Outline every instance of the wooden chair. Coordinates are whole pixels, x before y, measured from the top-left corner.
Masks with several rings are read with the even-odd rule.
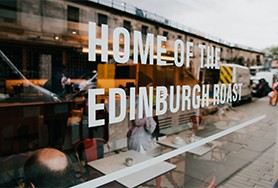
[[[89,138],[78,141],[75,145],[75,154],[77,159],[81,174],[83,179],[86,180],[92,179],[100,176],[100,174],[87,165],[88,162],[96,160],[102,158],[104,154],[104,146],[106,146],[108,150],[108,153],[110,153],[110,149],[109,145],[107,141],[101,138]]]
[[[202,117],[197,115],[194,115],[190,117],[190,120],[192,124],[192,130],[195,134],[198,130],[200,125],[201,125],[202,121]]]

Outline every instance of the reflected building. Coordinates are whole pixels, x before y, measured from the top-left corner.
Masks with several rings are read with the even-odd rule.
[[[193,86],[197,83],[204,83],[204,70],[200,68],[201,53],[197,45],[205,45],[220,49],[220,63],[234,63],[249,66],[262,64],[264,56],[262,52],[244,46],[233,44],[182,25],[133,6],[113,0],[109,1],[81,1],[65,0],[59,1],[49,0],[45,1],[33,0],[27,1],[11,0],[1,0],[0,5],[0,48],[25,77],[34,85],[44,86],[50,78],[57,74],[60,67],[66,67],[65,72],[72,82],[78,84],[87,79],[86,75],[90,75],[93,71],[98,70],[97,87],[102,88],[107,92],[109,88],[128,88],[132,86],[145,86],[151,83],[154,86],[189,85]],[[133,42],[135,30],[141,32],[143,41],[148,33],[152,33],[155,37],[159,35],[165,37],[167,41],[162,41],[162,47],[166,49],[166,53],[163,53],[161,59],[166,61],[168,66],[153,66],[133,64]],[[101,25],[106,23],[109,27],[108,44],[108,62],[101,62],[101,50],[97,50],[96,61],[88,61],[88,22],[95,22],[97,26],[96,31],[96,37],[101,38]],[[117,64],[113,58],[112,42],[113,30],[118,27],[123,27],[130,32],[130,42],[131,55],[127,64]],[[174,56],[174,42],[177,39],[194,43],[192,50],[193,55],[190,59],[190,66],[186,68],[180,68],[173,66]],[[189,121],[189,117],[192,112],[179,112],[174,115],[168,114],[160,117],[161,127],[166,133],[178,131]],[[16,96],[26,90],[22,80],[10,73],[0,77],[1,84],[0,89],[4,95]],[[120,38],[119,45],[122,51],[124,46],[124,41]],[[126,130],[125,122],[120,126],[119,130]],[[186,58],[186,50],[182,52]],[[178,125],[173,129],[172,125]],[[53,81],[52,85],[57,86]],[[124,139],[121,135],[119,139]],[[155,47],[154,55],[157,49]],[[156,58],[153,63],[156,64]]]
[[[220,48],[221,52],[220,59],[222,63],[232,63],[241,64],[246,66],[261,65],[264,57],[264,53],[239,45],[235,45],[184,26],[174,26],[173,22],[167,19],[132,6],[115,1],[58,1],[38,1],[34,0],[28,1],[4,0],[0,2],[0,24],[1,30],[0,37],[2,50],[23,73],[28,79],[33,79],[41,83],[43,79],[47,79],[53,71],[55,66],[66,65],[68,69],[68,76],[71,78],[78,78],[86,71],[97,69],[97,64],[101,61],[98,59],[94,62],[89,62],[87,54],[88,44],[88,22],[95,22],[98,27],[97,37],[101,37],[100,24],[107,24],[109,27],[109,48],[111,51],[112,45],[112,31],[117,27],[125,27],[131,34],[131,41],[133,41],[133,30],[141,31],[143,35],[150,33],[167,37],[167,41],[162,44],[167,50],[164,58],[168,61],[173,61],[174,40],[179,39],[192,42],[195,44],[192,50],[194,55],[190,62],[191,66],[190,70],[195,77],[199,80],[200,66],[200,52],[198,49],[198,44],[202,44]],[[112,57],[109,57],[109,63],[113,62]],[[120,45],[124,45],[121,40]]]
[[[7,68],[0,59],[0,107],[1,113],[0,145],[1,155],[8,156],[17,153],[29,151],[50,145],[60,147],[65,143],[64,136],[69,118],[74,119],[85,111],[84,107],[70,101],[64,101],[58,104],[49,104],[44,100],[42,91],[34,93],[33,87],[26,87],[31,85],[44,86],[51,77],[61,71],[69,77],[72,83],[77,85],[91,78],[93,72],[97,71],[97,83],[92,83],[93,87],[105,88],[106,94],[109,88],[123,88],[128,92],[128,88],[150,85],[167,87],[181,85],[193,85],[203,83],[204,71],[200,67],[201,54],[198,48],[198,44],[220,48],[220,62],[225,63],[234,63],[247,66],[260,65],[264,62],[264,54],[251,48],[233,44],[181,25],[162,17],[130,5],[112,0],[87,0],[82,1],[66,0],[48,0],[44,1],[38,0],[0,0],[0,48],[22,75],[16,73],[15,69]],[[163,53],[161,59],[167,61],[167,66],[154,66],[138,64],[134,64],[132,54],[134,34],[135,30],[141,32],[144,40],[149,33],[166,37],[167,41],[162,41],[162,47],[166,49],[166,53]],[[101,62],[101,50],[97,50],[96,61],[88,61],[88,22],[95,22],[97,26],[97,38],[101,37],[101,24],[109,25],[108,46],[108,62]],[[167,108],[167,113],[159,117],[160,131],[166,134],[172,134],[189,128],[190,117],[196,114],[196,110],[182,111],[172,114]],[[112,41],[112,33],[116,27],[122,27],[128,30],[130,34],[130,41],[131,55],[129,61],[125,64],[117,64],[113,58]],[[174,42],[178,39],[191,42],[195,45],[192,49],[192,55],[189,68],[181,68],[174,66]],[[122,122],[109,127],[111,147],[112,150],[126,147],[126,135],[128,120],[127,116]],[[77,138],[85,138],[88,127],[83,127],[77,131]],[[123,50],[124,41],[119,41],[120,50]],[[13,96],[15,100],[5,100],[6,96]],[[34,105],[30,102],[46,102]],[[10,104],[5,106],[1,104],[6,102]],[[26,103],[27,107],[17,102]],[[54,127],[58,122],[61,127]],[[182,52],[186,58],[186,50]],[[6,173],[5,169],[0,171],[2,173]],[[12,118],[16,114],[18,118]],[[28,83],[23,77],[28,79]],[[56,85],[53,81],[51,85]],[[74,125],[70,129],[75,129]],[[74,143],[74,139],[70,144]]]
[[[66,73],[73,83],[78,83],[94,70],[98,70],[98,77],[97,86],[102,88],[125,87],[129,85],[142,86],[147,85],[151,81],[153,86],[162,85],[166,86],[184,84],[194,85],[195,83],[204,82],[204,72],[200,67],[200,61],[201,55],[198,46],[200,44],[220,49],[220,59],[221,63],[232,63],[244,65],[248,67],[254,65],[261,65],[264,60],[264,54],[251,48],[233,44],[217,38],[178,24],[172,21],[154,14],[130,5],[113,0],[109,1],[79,1],[67,0],[59,1],[49,0],[45,1],[33,0],[27,1],[11,0],[2,0],[0,3],[0,42],[1,40],[0,48],[25,77],[29,79],[33,84],[43,86],[51,76],[55,75],[57,71],[60,67],[66,67]],[[163,53],[161,59],[167,61],[169,66],[140,66],[133,63],[132,59],[133,39],[135,30],[140,31],[145,39],[147,34],[151,32],[155,36],[159,35],[167,38],[167,41],[162,41],[162,47],[166,49],[166,53]],[[88,22],[95,22],[97,26],[97,37],[101,37],[101,25],[106,23],[109,27],[108,51],[109,57],[106,63],[101,62],[101,50],[97,51],[96,61],[88,61]],[[131,57],[127,64],[116,64],[113,58],[112,43],[112,31],[118,27],[125,27],[130,33],[130,39]],[[184,69],[180,69],[172,65],[174,60],[174,41],[177,39],[191,42],[195,45],[192,49],[193,56],[190,60],[190,67]],[[15,95],[21,92],[23,84],[21,80],[15,78],[11,74],[1,78],[0,90],[5,94]],[[119,42],[120,50],[122,50],[124,43],[121,38]],[[183,53],[186,58],[186,49]],[[148,75],[148,77],[139,75]]]

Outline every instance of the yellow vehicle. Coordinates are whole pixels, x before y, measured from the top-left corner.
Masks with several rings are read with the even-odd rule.
[[[251,77],[249,68],[240,65],[234,64],[221,64],[219,69],[204,69],[203,72],[204,76],[203,78],[203,82],[211,85],[214,84],[230,84],[241,83],[243,84],[241,88],[241,100],[245,100],[249,102],[252,101],[252,91],[250,83],[250,77]],[[234,101],[232,105],[234,106],[238,104],[240,102],[238,101]]]
[[[248,67],[243,66],[235,64],[221,64],[220,69],[220,71],[219,82],[223,84],[228,84],[241,83],[243,84],[241,94],[242,94],[241,97],[242,100],[252,101],[252,92],[250,82],[250,71]],[[235,105],[240,101],[238,101],[233,104],[234,105]]]

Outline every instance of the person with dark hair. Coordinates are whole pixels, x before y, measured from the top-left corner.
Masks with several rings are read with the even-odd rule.
[[[46,148],[35,151],[27,160],[24,165],[24,171],[26,184],[28,184],[32,187],[68,187],[76,185],[78,182],[74,169],[70,161],[66,155],[62,152],[56,149],[50,148]]]
[[[43,86],[46,89],[54,93],[60,97],[63,98],[65,97],[66,91],[63,85],[66,80],[65,78],[66,68],[65,66],[58,66],[53,69],[52,74],[51,76]]]

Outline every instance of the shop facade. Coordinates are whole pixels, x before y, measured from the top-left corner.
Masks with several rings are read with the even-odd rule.
[[[193,135],[187,132],[201,125],[201,117],[219,112],[219,108],[228,105],[220,102],[216,103],[208,99],[214,96],[213,100],[221,100],[222,96],[213,95],[219,82],[219,67],[208,62],[219,62],[223,64],[235,64],[246,67],[264,64],[264,54],[251,48],[229,43],[221,39],[206,35],[185,26],[176,25],[172,21],[132,6],[114,1],[109,2],[103,1],[18,1],[0,1],[0,31],[1,68],[0,85],[1,97],[0,105],[1,111],[0,150],[3,167],[0,173],[3,174],[0,184],[5,186],[14,183],[24,177],[22,166],[27,157],[35,150],[48,147],[56,148],[68,154],[74,163],[78,163],[73,153],[77,142],[87,138],[100,138],[108,141],[109,149],[104,148],[102,152],[105,157],[118,154],[128,150],[128,142],[127,133],[131,123],[137,98],[141,98],[143,108],[149,108],[143,114],[148,113],[152,116],[156,116],[159,130],[155,137],[156,142],[166,137],[171,138],[178,134],[188,138]],[[135,170],[157,164],[165,160],[170,159],[189,151],[191,146],[187,148],[174,147],[174,152],[165,153],[165,147],[169,147],[169,143],[160,142],[156,143],[152,152],[159,162],[146,157],[151,161],[149,165],[144,163]],[[105,36],[105,25],[107,29],[107,48],[97,42],[93,51],[90,42],[101,41]],[[150,179],[154,179],[176,168],[165,162],[165,170]],[[100,110],[108,110],[109,120],[100,115]],[[203,141],[203,144],[209,142],[218,145],[217,137]],[[89,123],[93,120],[103,119],[103,123],[99,126]],[[98,185],[87,181],[83,185],[93,186]],[[117,119],[123,113],[121,120],[112,122],[112,118]],[[90,30],[89,23],[95,24],[94,30]],[[62,76],[68,79],[65,83],[61,83]],[[195,147],[203,146],[201,142],[196,143]],[[204,66],[199,62],[207,62],[208,67]],[[129,48],[127,60],[123,60]],[[94,54],[95,58],[90,59],[90,53]],[[90,33],[96,34],[90,39]],[[260,121],[264,117],[260,117],[255,121]],[[207,69],[213,69],[209,74]],[[124,106],[121,101],[127,101]],[[120,172],[115,172],[116,178]],[[109,179],[103,182],[110,183]],[[112,97],[113,87],[115,92]],[[106,59],[102,58],[106,53]],[[8,172],[9,176],[3,175]],[[113,182],[113,175],[110,175]],[[205,96],[201,101],[201,96]]]

